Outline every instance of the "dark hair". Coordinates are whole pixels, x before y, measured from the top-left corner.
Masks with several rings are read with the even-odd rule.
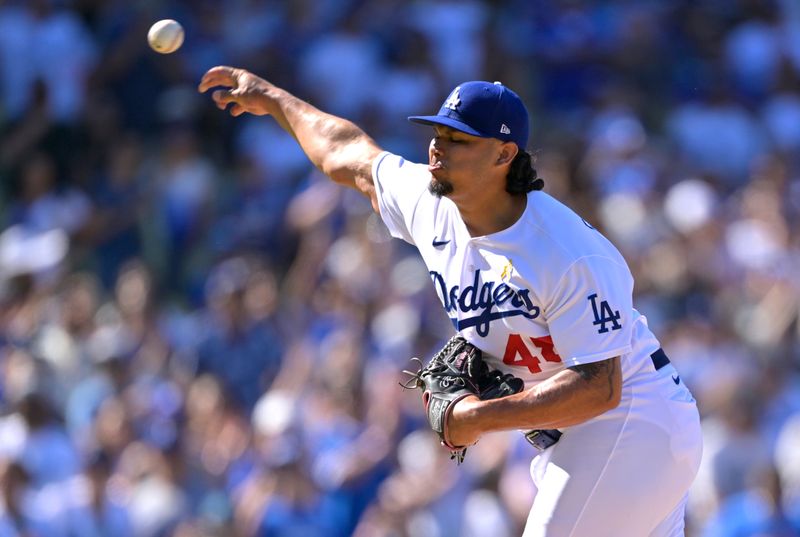
[[[526,193],[536,190],[542,190],[544,186],[544,180],[538,177],[535,169],[532,164],[532,155],[526,151],[519,151],[511,163],[507,177],[506,191],[513,195]]]

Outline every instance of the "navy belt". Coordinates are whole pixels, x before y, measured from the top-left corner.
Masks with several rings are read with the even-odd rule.
[[[563,433],[555,428],[548,430],[535,430],[524,433],[526,440],[538,450],[543,451],[558,442]],[[656,372],[671,362],[663,350],[660,348],[650,355]]]
[[[655,370],[657,371],[670,363],[669,359],[663,350],[664,349],[659,348],[658,350],[651,354],[651,359],[653,363]]]

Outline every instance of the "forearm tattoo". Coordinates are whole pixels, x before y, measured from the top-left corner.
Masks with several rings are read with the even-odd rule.
[[[581,378],[587,382],[591,382],[599,378],[606,378],[609,391],[607,400],[611,400],[614,394],[614,375],[616,374],[617,360],[613,358],[592,363],[579,365],[567,368],[578,373]]]

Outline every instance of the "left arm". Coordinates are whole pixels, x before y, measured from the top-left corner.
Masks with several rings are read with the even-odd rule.
[[[475,397],[468,397],[457,403],[449,420],[449,437],[454,445],[469,445],[475,443],[481,435],[488,432],[515,429],[525,430],[540,429],[553,429],[577,425],[595,417],[617,406],[621,397],[622,376],[619,356],[602,361],[570,367],[560,372],[549,379],[529,389],[516,394],[498,399],[482,401]]]

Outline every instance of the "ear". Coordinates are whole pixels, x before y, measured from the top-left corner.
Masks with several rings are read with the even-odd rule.
[[[513,142],[503,142],[500,147],[496,163],[497,165],[501,165],[510,164],[516,156],[519,150],[517,145]]]

